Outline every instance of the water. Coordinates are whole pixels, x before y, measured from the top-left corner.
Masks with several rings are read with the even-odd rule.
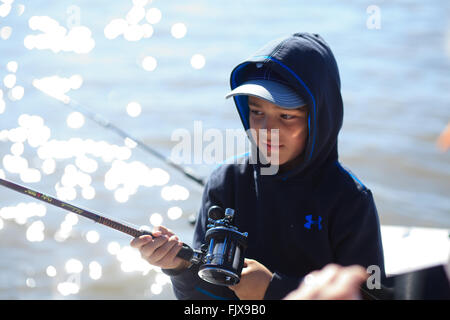
[[[425,4],[419,1],[348,1],[338,4],[334,1],[251,1],[225,2],[197,1],[152,1],[144,9],[159,8],[162,19],[154,25],[143,19],[138,23],[153,25],[153,35],[138,41],[128,41],[121,35],[114,39],[106,39],[105,28],[113,19],[124,18],[133,6],[133,1],[96,4],[86,1],[48,3],[44,1],[23,2],[24,10],[20,15],[22,3],[13,2],[10,14],[0,18],[0,77],[16,74],[16,86],[23,86],[23,97],[18,93],[16,102],[10,99],[6,82],[1,83],[3,109],[0,100],[0,135],[1,173],[7,178],[43,192],[64,197],[76,204],[140,225],[151,225],[150,218],[160,220],[189,243],[193,231],[186,219],[200,207],[202,188],[137,147],[128,154],[106,154],[115,147],[126,147],[123,139],[86,118],[84,125],[77,129],[67,126],[67,118],[74,110],[36,89],[32,84],[32,80],[57,75],[62,78],[80,75],[83,81],[81,87],[69,90],[66,94],[104,117],[166,156],[170,156],[176,141],[170,141],[175,129],[184,128],[192,133],[195,121],[202,121],[203,128],[240,129],[241,124],[232,101],[223,99],[229,88],[228,74],[236,64],[273,38],[300,31],[319,33],[330,44],[340,68],[345,114],[339,144],[341,161],[348,167],[373,191],[382,224],[450,228],[450,153],[442,153],[435,146],[436,139],[450,119],[450,42],[449,3],[443,0]],[[0,194],[2,212],[0,223],[0,299],[173,299],[171,286],[160,272],[143,263],[137,252],[128,248],[130,237],[80,218],[77,222],[60,209],[48,207],[28,207],[34,200],[5,189]],[[50,130],[50,139],[66,142],[69,154],[77,145],[75,138],[94,143],[94,148],[80,150],[97,163],[83,172],[75,156],[55,159],[53,173],[46,174],[42,168],[44,161],[38,154],[39,146],[27,143],[15,144],[4,132],[19,127],[19,117],[24,114],[39,116]],[[95,47],[86,54],[25,48],[24,41],[26,35],[41,33],[30,29],[29,22],[32,16],[49,16],[69,31],[69,25],[78,24],[89,28]],[[159,168],[169,174],[152,177],[162,183],[151,186],[133,183],[118,174],[107,189],[105,179],[115,160],[135,164],[144,171]],[[23,177],[37,182],[24,183],[20,175],[5,169],[5,155],[16,153],[28,160],[28,167],[39,170],[37,181],[33,179],[35,172]],[[171,200],[160,195],[166,186],[183,186],[190,193],[186,200]],[[366,10],[374,4],[379,10],[379,29],[371,29],[366,22],[374,11]],[[187,29],[186,35],[178,40],[171,33],[172,24],[183,22]],[[137,101],[143,109],[138,117],[128,116],[126,106],[131,101]],[[189,166],[199,175],[206,177],[215,165],[198,164]],[[145,56],[152,56],[158,63],[153,71],[145,71],[140,64]],[[93,195],[72,181],[81,171],[90,176],[84,184]],[[201,54],[207,63],[200,69],[193,68],[190,61],[195,54]],[[166,212],[174,206],[183,210],[180,219],[171,220]],[[16,61],[18,66],[16,73],[6,69],[9,61]],[[129,167],[126,171],[131,178],[135,169]],[[95,154],[95,148],[104,148],[100,154]],[[58,231],[67,237],[55,237]],[[70,173],[63,179],[66,170]]]

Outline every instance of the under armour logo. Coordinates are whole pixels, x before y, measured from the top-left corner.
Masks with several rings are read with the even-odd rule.
[[[317,221],[315,221],[312,219],[312,215],[308,215],[305,217],[307,222],[304,225],[305,228],[310,229],[313,224],[317,224],[318,226],[318,230],[321,230],[322,228],[321,223],[322,219],[321,216],[319,216]]]

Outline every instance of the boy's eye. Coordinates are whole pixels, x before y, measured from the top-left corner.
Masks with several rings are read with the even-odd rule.
[[[251,113],[258,116],[264,114],[260,111],[256,110],[250,110]]]
[[[286,114],[282,114],[281,117],[286,120],[292,119],[296,117],[297,116]]]

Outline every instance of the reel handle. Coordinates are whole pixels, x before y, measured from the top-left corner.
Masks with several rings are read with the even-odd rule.
[[[213,220],[219,220],[224,218],[225,217],[225,213],[224,209],[219,206],[218,206],[214,205],[216,206],[211,206],[208,211],[208,217]]]

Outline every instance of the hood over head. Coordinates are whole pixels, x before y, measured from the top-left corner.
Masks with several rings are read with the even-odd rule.
[[[268,74],[273,73],[300,96],[307,103],[308,113],[308,137],[307,144],[303,153],[303,161],[294,168],[287,172],[279,173],[276,176],[284,179],[314,171],[327,161],[332,160],[337,160],[338,156],[337,149],[337,137],[343,121],[343,104],[340,89],[340,78],[337,63],[330,48],[320,35],[303,32],[298,33],[272,41],[256,52],[253,56],[236,66],[231,73],[230,79],[231,91],[248,81],[254,79],[254,74],[260,74],[262,69]],[[249,130],[249,118],[248,95],[234,95],[233,98],[245,130]],[[260,166],[259,162],[256,166]]]

